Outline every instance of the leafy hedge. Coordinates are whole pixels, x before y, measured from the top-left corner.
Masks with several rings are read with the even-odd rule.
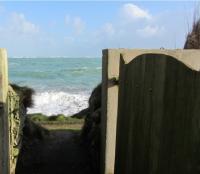
[[[28,114],[28,118],[29,116],[31,120],[35,122],[38,122],[51,124],[64,123],[68,124],[83,123],[84,121],[84,119],[73,118],[73,117],[63,115],[63,114],[54,115],[50,116],[46,116],[46,115],[39,113],[35,113],[37,114]]]

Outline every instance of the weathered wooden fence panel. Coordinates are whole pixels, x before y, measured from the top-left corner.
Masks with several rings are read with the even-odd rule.
[[[7,58],[7,54],[5,49],[0,49],[0,172],[1,174],[5,174],[9,173],[9,143],[8,118],[8,110],[7,106],[8,94],[8,77]]]
[[[8,111],[9,135],[9,158],[10,164],[9,168],[10,170],[10,174],[14,174],[15,172],[17,161],[20,149],[21,149],[21,147],[23,132],[24,121],[25,121],[26,110],[22,103],[21,99],[20,94],[13,90],[11,86],[9,86],[8,93],[8,101],[7,105],[8,107]]]
[[[119,99],[116,148],[115,174],[119,174],[176,174],[195,174],[200,173],[200,72],[193,70],[175,58],[164,54],[144,54],[137,57],[127,64],[121,58],[119,76]]]
[[[21,147],[22,129],[23,127],[25,115],[25,111],[26,111],[21,101],[20,96],[17,92],[13,90],[11,86],[8,83],[8,65],[7,54],[5,49],[0,49],[0,174],[14,174],[18,155],[19,151]]]

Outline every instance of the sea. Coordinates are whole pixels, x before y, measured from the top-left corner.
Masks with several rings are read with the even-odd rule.
[[[10,83],[14,83],[21,86],[26,86],[34,89],[35,93],[33,97],[34,102],[34,106],[28,109],[28,113],[42,113],[48,116],[62,114],[69,116],[74,114],[87,107],[89,97],[92,91],[101,81],[102,63],[101,58],[65,58],[58,57],[54,58],[8,58],[9,66],[9,79]]]

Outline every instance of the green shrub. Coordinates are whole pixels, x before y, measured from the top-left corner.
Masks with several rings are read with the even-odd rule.
[[[66,118],[63,114],[59,114],[57,115],[49,116],[48,119],[48,121],[54,121],[63,122],[67,119]]]
[[[48,121],[56,121],[57,117],[56,115],[53,115],[48,117]]]
[[[30,114],[28,115],[32,121],[36,122],[47,123],[51,124],[55,123],[56,125],[56,123],[60,124],[64,123],[62,124],[70,124],[81,123],[85,120],[83,119],[75,118],[70,116],[66,116],[62,114],[55,115],[49,116],[44,115],[40,113],[35,113],[37,114]]]
[[[66,120],[66,117],[64,115],[60,114],[56,116],[56,120],[54,121],[61,121],[62,122]]]
[[[39,122],[43,121],[47,121],[48,119],[48,117],[40,113],[36,113],[38,114],[29,114],[30,119],[33,121]]]

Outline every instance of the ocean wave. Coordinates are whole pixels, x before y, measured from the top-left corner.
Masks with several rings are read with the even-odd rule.
[[[21,65],[19,63],[15,62],[9,62],[9,66],[12,66],[10,67],[15,66]]]
[[[101,67],[77,67],[73,68],[68,68],[60,70],[61,73],[69,73],[73,74],[80,73],[99,73],[99,69],[100,70],[103,68]]]
[[[64,92],[63,91],[57,92],[53,91],[50,91],[46,92],[37,93],[33,96],[34,102],[34,107],[29,109],[28,108],[28,113],[42,113],[49,116],[51,115],[62,114],[69,116],[74,114],[80,111],[88,106],[88,100],[89,96],[88,93],[80,93],[76,94]]]
[[[89,71],[95,69],[93,67],[89,67],[83,66],[85,67],[76,67],[70,68],[66,68],[60,71],[72,71],[70,72],[77,71]]]
[[[96,70],[102,70],[102,67],[96,67]]]

